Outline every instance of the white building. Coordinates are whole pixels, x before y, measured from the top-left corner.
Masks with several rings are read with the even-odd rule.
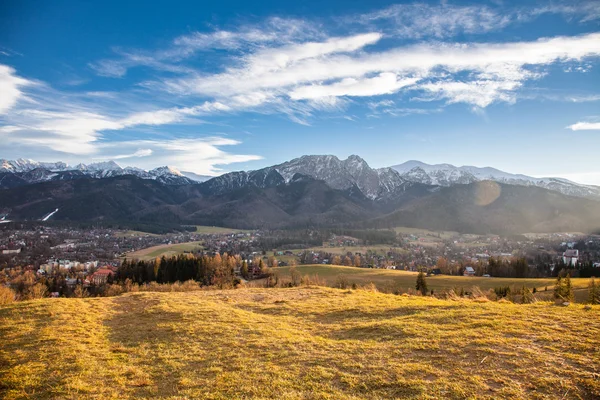
[[[578,262],[579,256],[579,250],[575,249],[567,249],[563,254],[563,262],[568,266],[576,266]]]

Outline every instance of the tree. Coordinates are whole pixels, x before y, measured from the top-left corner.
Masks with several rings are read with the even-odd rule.
[[[341,265],[342,261],[340,256],[338,255],[337,255],[333,257],[332,262],[333,265]]]
[[[416,290],[421,292],[422,295],[426,295],[428,291],[425,275],[423,271],[421,270],[418,275],[417,277],[416,284]]]
[[[523,304],[529,304],[533,302],[534,301],[534,297],[532,292],[531,291],[528,287],[524,285],[522,289],[522,300]]]
[[[295,266],[292,266],[289,271],[290,272],[291,280],[291,285],[295,287],[298,286],[300,286],[302,278],[300,273]]]
[[[567,273],[567,274],[564,280],[564,286],[565,284],[564,292],[565,298],[569,301],[574,301],[574,296],[573,289],[570,277],[570,273]]]
[[[564,301],[573,301],[574,299],[573,289],[569,272],[561,271],[558,275],[554,290],[554,298]]]
[[[600,283],[596,283],[594,278],[592,278],[589,285],[588,300],[590,304],[600,304]]]
[[[356,267],[360,267],[361,265],[361,257],[359,255],[355,255],[353,262],[353,266]]]
[[[29,287],[27,293],[27,298],[30,299],[40,299],[45,297],[47,293],[47,288],[45,284],[39,283],[37,283],[32,286]]]
[[[246,261],[244,260],[241,267],[240,272],[241,276],[245,279],[248,280],[249,278],[249,274],[248,265]]]

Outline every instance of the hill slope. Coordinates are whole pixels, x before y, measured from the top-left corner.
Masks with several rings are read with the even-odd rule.
[[[573,232],[591,232],[600,227],[600,201],[568,196],[552,191],[540,188],[500,184],[489,180],[465,185],[457,185],[441,189],[431,195],[417,200],[388,215],[381,217],[374,221],[374,226],[383,227],[403,226],[442,230],[477,233]]]
[[[287,399],[314,398],[356,399],[405,398],[513,398],[597,398],[600,394],[596,367],[600,361],[597,349],[600,330],[600,308],[584,311],[581,306],[557,307],[544,303],[529,305],[451,301],[322,288],[297,288],[293,289],[249,289],[179,293],[137,293],[109,298],[77,299],[49,299],[20,303],[0,308],[0,333],[4,341],[0,349],[0,397],[9,399],[26,397],[78,399],[97,398],[270,398]]]

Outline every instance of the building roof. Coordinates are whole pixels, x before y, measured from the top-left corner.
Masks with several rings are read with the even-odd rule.
[[[568,249],[570,250],[566,250],[563,254],[564,257],[577,257],[579,256],[579,252],[578,250]]]

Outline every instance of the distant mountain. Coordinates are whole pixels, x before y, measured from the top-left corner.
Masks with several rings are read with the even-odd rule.
[[[559,192],[568,195],[596,199],[600,199],[600,186],[579,184],[562,178],[536,178],[524,175],[507,173],[490,167],[463,166],[459,167],[449,164],[439,164],[431,165],[418,161],[412,160],[401,164],[390,167],[400,173],[402,177],[408,181],[432,185],[449,186],[456,184],[467,184],[487,180],[522,186],[535,186]]]
[[[71,167],[63,163],[44,164],[23,160],[11,162],[2,159],[0,178],[0,214],[11,220],[126,221],[160,224],[218,225],[240,228],[271,228],[344,226],[374,228],[401,226],[483,233],[509,233],[575,231],[597,231],[600,227],[600,201],[595,200],[595,187],[552,178],[540,179],[505,173],[491,168],[457,167],[446,165],[431,166],[415,161],[391,168],[374,169],[358,156],[351,156],[344,160],[328,155],[322,156],[305,156],[280,164],[253,171],[230,172],[198,184],[174,168],[162,167],[147,171],[135,168],[123,168],[112,161]]]
[[[181,171],[181,174],[186,177],[196,182],[204,182],[210,179],[214,178],[214,176],[202,175],[187,171]]]
[[[457,185],[441,188],[431,194],[370,222],[372,227],[387,227],[402,226],[475,233],[499,233],[556,232],[595,232],[600,226],[600,201],[569,196],[553,191],[537,187],[504,184],[491,181],[482,181],[466,185]]]
[[[386,201],[395,199],[416,184],[401,177],[399,173],[391,168],[373,169],[360,156],[352,155],[345,160],[341,160],[335,156],[329,155],[312,155],[297,158],[287,162],[258,170],[246,172],[234,172],[222,175],[206,182],[210,189],[221,193],[247,186],[264,188],[275,185],[289,183],[297,174],[323,181],[330,187],[337,190],[349,190],[354,188],[371,200]]]
[[[13,160],[0,159],[0,189],[7,188],[48,181],[68,180],[79,179],[83,177],[89,177],[100,179],[125,175],[133,175],[142,179],[149,179],[170,185],[181,185],[191,184],[196,181],[187,177],[173,167],[160,167],[147,171],[133,167],[127,167],[123,168],[113,161],[102,162],[89,164],[79,164],[73,167],[63,162],[46,163],[23,159]]]

